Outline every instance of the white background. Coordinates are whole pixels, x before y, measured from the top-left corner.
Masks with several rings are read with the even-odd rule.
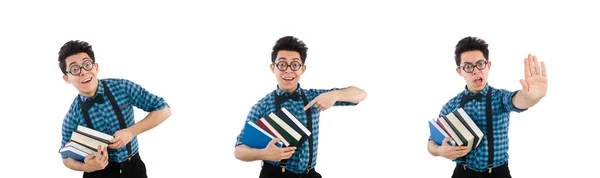
[[[356,107],[336,107],[322,113],[317,171],[326,177],[450,177],[455,164],[444,158],[432,156],[425,150],[429,133],[427,121],[437,116],[444,103],[464,88],[464,80],[455,73],[453,56],[454,46],[464,36],[479,36],[489,43],[491,66],[489,81],[492,86],[512,90],[520,89],[519,79],[523,78],[523,60],[530,52],[545,62],[548,69],[549,87],[547,95],[539,104],[523,113],[510,115],[510,167],[513,177],[571,177],[589,175],[598,167],[597,114],[598,89],[591,86],[597,84],[599,26],[597,5],[574,3],[500,2],[496,3],[464,2],[383,3],[372,1],[367,3],[341,2],[264,2],[252,1],[208,3],[188,2],[89,2],[21,1],[17,4],[0,2],[0,35],[1,117],[0,132],[2,136],[0,177],[80,177],[82,173],[69,170],[63,165],[59,153],[62,120],[78,91],[62,80],[57,60],[59,48],[68,40],[76,39],[90,41],[96,54],[100,78],[125,78],[140,84],[151,92],[165,98],[172,108],[173,115],[161,125],[139,136],[141,155],[146,164],[149,177],[258,177],[260,162],[242,162],[233,157],[235,140],[252,105],[276,87],[276,81],[269,68],[271,48],[276,40],[282,36],[293,35],[305,41],[308,46],[307,69],[300,82],[304,88],[329,88],[353,85],[366,90],[370,96]],[[136,121],[141,119],[147,114],[136,109]]]

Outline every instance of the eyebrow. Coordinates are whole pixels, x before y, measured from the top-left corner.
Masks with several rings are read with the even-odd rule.
[[[72,62],[68,65],[70,68],[71,65],[76,64],[76,62]]]
[[[69,63],[68,67],[72,66],[70,65],[76,64],[76,62],[72,62],[70,63]],[[86,59],[91,60],[90,58],[86,57],[82,59],[82,61],[86,61]]]
[[[283,57],[281,57],[277,60],[279,61],[280,60],[284,60],[287,58]],[[298,60],[298,61],[301,59],[297,58],[293,58],[292,60]]]

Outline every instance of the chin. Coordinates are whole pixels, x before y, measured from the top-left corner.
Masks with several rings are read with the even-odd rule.
[[[297,86],[297,82],[291,83],[284,82],[284,83],[279,85],[280,87],[280,89],[285,90],[291,90]]]

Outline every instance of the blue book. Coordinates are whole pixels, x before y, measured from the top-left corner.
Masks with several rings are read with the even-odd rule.
[[[59,152],[64,156],[66,156],[78,161],[83,162],[88,153],[71,146],[67,146],[62,148],[61,148]]]
[[[435,121],[431,120],[429,120],[430,135],[432,140],[439,145],[442,145],[443,140],[447,137],[450,137]],[[454,140],[452,140],[447,143],[451,146],[455,146],[456,145]]]
[[[242,142],[246,145],[252,148],[262,149],[267,147],[268,143],[273,139],[276,137],[274,137],[254,123],[253,123],[249,121],[245,124],[243,133]],[[283,143],[280,141],[276,143],[277,148],[278,147],[282,147]]]

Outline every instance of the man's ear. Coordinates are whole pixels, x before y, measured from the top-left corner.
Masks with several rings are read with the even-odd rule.
[[[96,76],[99,70],[99,65],[100,64],[96,63],[95,64]]]
[[[491,61],[488,61],[487,65],[489,66],[487,66],[488,70],[491,69]]]
[[[63,76],[63,80],[68,83],[70,84],[70,82],[67,75],[68,74],[64,74]]]
[[[275,73],[275,66],[272,64],[270,64],[270,68],[273,73]]]
[[[462,77],[462,70],[458,67],[457,66],[456,71],[458,74],[458,75]]]
[[[302,65],[302,73],[304,73],[306,69],[306,65]]]

